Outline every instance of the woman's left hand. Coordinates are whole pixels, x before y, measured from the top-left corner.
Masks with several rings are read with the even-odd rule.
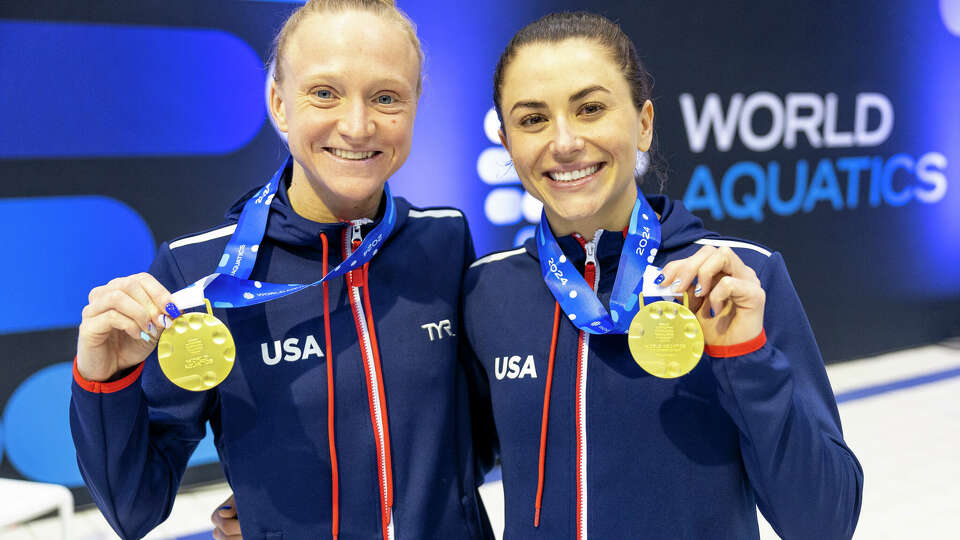
[[[754,270],[748,266],[728,247],[705,246],[688,258],[670,262],[662,269],[664,287],[668,284],[676,292],[687,292],[690,299],[690,308],[696,315],[702,327],[705,344],[717,346],[728,346],[747,342],[759,336],[763,329],[765,293]]]

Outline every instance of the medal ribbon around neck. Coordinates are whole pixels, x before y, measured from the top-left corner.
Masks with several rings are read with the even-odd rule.
[[[265,234],[270,206],[277,192],[285,170],[292,162],[292,155],[264,187],[246,202],[235,229],[218,264],[218,271],[173,294],[174,302],[181,310],[204,305],[204,298],[210,299],[214,308],[236,308],[249,306],[281,298],[340,276],[369,262],[392,233],[396,223],[396,207],[388,184],[383,185],[386,202],[384,217],[362,241],[359,247],[348,257],[319,280],[308,284],[279,284],[248,280],[257,258],[257,252]]]
[[[653,262],[661,242],[661,228],[655,212],[642,194],[638,193],[621,253],[618,270],[610,301],[610,310],[605,309],[595,293],[561,250],[550,228],[545,210],[542,214],[537,233],[537,238],[540,263],[544,281],[572,323],[580,329],[593,334],[627,333],[632,320],[639,308],[639,294],[642,290],[644,270]]]

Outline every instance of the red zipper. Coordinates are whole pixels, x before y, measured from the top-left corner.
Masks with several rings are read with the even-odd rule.
[[[577,373],[576,413],[577,466],[577,496],[576,500],[577,514],[577,540],[587,540],[587,465],[586,452],[587,448],[586,425],[586,391],[589,345],[589,334],[580,330],[578,342]],[[584,269],[584,278],[594,292],[598,286],[599,271],[596,259],[596,247],[603,230],[597,230],[593,239],[589,244],[579,235],[574,236],[585,250],[586,258]]]
[[[393,540],[395,535],[392,510],[393,502],[392,464],[389,440],[389,429],[386,412],[386,404],[378,349],[369,298],[368,273],[368,263],[347,273],[347,281],[350,288],[350,301],[359,340],[364,367],[369,406],[377,451],[378,474],[381,503],[382,528],[384,540]],[[344,234],[344,260],[359,247],[361,240],[359,221],[354,221]],[[361,293],[365,302],[361,303]],[[366,303],[366,314],[364,309]]]

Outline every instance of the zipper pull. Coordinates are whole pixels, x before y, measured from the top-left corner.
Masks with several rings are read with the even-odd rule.
[[[360,244],[362,240],[361,225],[362,224],[361,220],[355,220],[351,222],[352,224],[352,242],[354,250]]]
[[[586,253],[586,260],[585,264],[596,264],[596,244],[599,237],[599,231],[592,240],[584,246]]]
[[[361,225],[363,224],[363,220],[355,220],[350,222],[352,226],[351,235],[351,247],[348,253],[352,254],[358,249],[362,241]],[[362,266],[349,271],[346,276],[348,285],[354,287],[360,287],[365,286],[364,271]]]

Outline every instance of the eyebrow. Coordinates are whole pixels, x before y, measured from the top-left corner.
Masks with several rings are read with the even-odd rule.
[[[610,93],[610,91],[601,85],[594,85],[583,89],[582,89],[570,96],[569,101],[571,103],[578,101],[584,98],[594,92],[599,91]],[[538,109],[547,108],[546,103],[542,101],[535,101],[534,100],[517,102],[511,109],[511,113],[516,109],[522,107]]]

